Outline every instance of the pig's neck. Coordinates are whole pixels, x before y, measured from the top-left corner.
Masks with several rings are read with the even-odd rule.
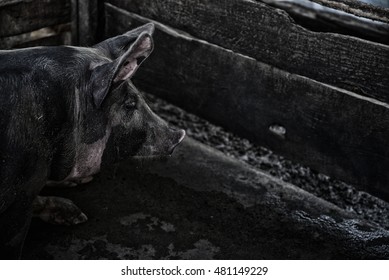
[[[107,127],[104,137],[94,142],[89,144],[81,143],[76,143],[76,151],[73,166],[70,173],[65,180],[71,180],[84,178],[89,177],[99,172],[104,151],[111,132],[111,127]]]
[[[107,125],[105,130],[105,134],[102,138],[98,139],[94,142],[90,143],[84,143],[81,136],[82,134],[82,123],[86,121],[82,119],[83,114],[81,114],[83,105],[82,104],[87,101],[81,95],[81,91],[76,87],[74,94],[74,116],[76,116],[74,122],[73,138],[73,142],[75,147],[75,155],[73,160],[73,164],[70,172],[64,181],[67,181],[89,177],[99,172],[104,151],[108,140],[111,133],[111,126]]]

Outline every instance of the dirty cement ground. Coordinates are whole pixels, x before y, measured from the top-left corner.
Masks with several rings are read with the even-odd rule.
[[[207,166],[214,168],[218,166],[217,159],[226,160],[221,153],[215,153],[213,162],[204,162],[200,174],[194,173],[190,157],[199,162],[206,154],[192,155],[186,151],[197,149],[197,145],[185,144],[178,159],[170,158],[170,170],[164,170],[165,163],[129,162],[105,168],[90,184],[70,189],[46,189],[46,193],[70,198],[90,217],[87,223],[73,227],[52,226],[34,219],[25,247],[23,258],[28,259],[244,259],[298,259],[389,258],[389,233],[383,228],[388,228],[388,207],[387,203],[363,193],[358,192],[351,187],[284,160],[265,149],[253,145],[178,109],[162,101],[149,97],[157,106],[156,111],[171,122],[187,129],[189,135],[215,147],[236,160],[230,160],[234,168],[225,171],[232,174],[237,167],[239,175],[247,168],[245,163],[233,163],[243,161],[257,168],[262,168],[276,176],[312,191],[336,204],[341,208],[334,207],[306,193],[287,187],[287,191],[271,196],[264,196],[264,188],[268,193],[276,192],[271,189],[283,188],[279,183],[259,174],[260,186],[254,186],[260,192],[246,193],[246,197],[255,196],[256,202],[247,204],[241,197],[243,187],[228,178],[219,182],[210,177],[223,177],[223,170],[207,170]],[[186,172],[192,173],[190,180],[199,176],[210,176],[189,187],[191,182],[185,182]],[[317,205],[318,211],[328,212],[324,217],[310,208]],[[188,168],[181,169],[174,162],[187,163]],[[157,165],[158,172],[150,172],[148,165]],[[361,217],[378,226],[364,225]],[[228,191],[222,190],[228,183],[232,186]],[[304,208],[305,201],[312,206]],[[267,203],[275,197],[275,202]]]

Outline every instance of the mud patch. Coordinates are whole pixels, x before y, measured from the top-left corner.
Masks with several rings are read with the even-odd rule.
[[[67,246],[61,246],[53,244],[48,244],[45,249],[46,252],[57,259],[128,259],[150,260],[155,258],[157,252],[153,245],[149,244],[141,245],[139,249],[135,249],[133,248],[111,243],[107,240],[107,236],[100,236],[89,240],[75,239]],[[164,260],[173,259],[193,260],[208,259],[213,259],[220,249],[207,240],[201,239],[193,244],[193,248],[183,251],[176,251],[173,242],[167,247],[168,254],[159,258]]]
[[[175,227],[173,224],[163,221],[156,217],[151,216],[140,212],[141,213],[136,213],[129,216],[122,217],[120,220],[120,223],[125,226],[135,226],[140,223],[145,223],[145,224],[149,231],[153,231],[157,228],[159,228],[166,232],[173,232],[175,231]]]
[[[46,245],[45,251],[57,259],[135,259],[148,260],[154,258],[156,251],[151,244],[141,245],[139,249],[135,249],[117,244],[110,243],[107,239],[107,236],[99,236],[101,237],[96,237],[89,240],[79,239],[74,239],[67,247],[50,244]]]
[[[170,244],[168,247],[168,251],[169,253],[167,257],[162,259],[172,259],[195,260],[209,260],[214,259],[215,255],[220,251],[220,248],[215,246],[210,242],[207,240],[202,239],[194,243],[194,248],[186,251],[175,251],[174,245]]]

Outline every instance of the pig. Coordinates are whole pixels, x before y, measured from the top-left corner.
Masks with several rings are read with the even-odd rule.
[[[23,245],[32,217],[36,216],[47,222],[64,225],[73,225],[87,221],[87,217],[72,201],[58,197],[46,197],[38,195],[44,186],[74,186],[91,181],[94,175],[99,172],[108,141],[118,146],[113,149],[118,152],[115,158],[166,156],[171,155],[174,149],[184,139],[185,131],[171,128],[148,107],[142,95],[135,87],[130,80],[138,68],[153,50],[153,38],[154,25],[149,23],[126,33],[106,40],[90,48],[68,46],[46,47],[37,47],[15,50],[0,51],[0,249],[0,258],[7,259],[20,258]]]

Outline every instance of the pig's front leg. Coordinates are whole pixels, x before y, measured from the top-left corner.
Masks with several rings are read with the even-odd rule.
[[[49,180],[47,181],[45,186],[52,187],[75,187],[80,184],[85,184],[90,182],[93,180],[93,176],[89,176],[87,177],[74,179],[59,181],[55,181]]]
[[[37,196],[33,203],[33,213],[34,217],[38,217],[42,220],[49,223],[59,225],[74,225],[82,223],[87,221],[87,217],[71,200],[59,197],[49,196]]]

